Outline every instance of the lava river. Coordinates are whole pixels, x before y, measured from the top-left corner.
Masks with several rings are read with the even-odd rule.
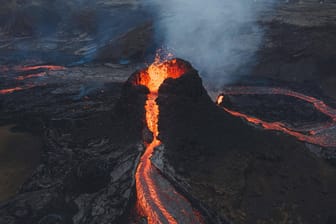
[[[224,90],[222,94],[218,96],[217,101],[218,105],[222,104],[225,96],[232,95],[284,95],[296,98],[307,102],[312,104],[315,108],[315,109],[328,116],[331,121],[327,123],[318,123],[311,127],[303,128],[305,127],[299,128],[301,129],[291,127],[290,125],[283,122],[268,122],[258,118],[236,111],[223,107],[224,110],[234,116],[243,118],[247,121],[256,125],[259,125],[265,129],[269,130],[273,130],[280,131],[295,137],[299,140],[302,141],[318,145],[325,147],[336,147],[336,111],[334,108],[327,106],[324,102],[313,97],[302,94],[291,90],[279,88],[265,87],[251,87],[248,86],[244,87],[229,87]]]
[[[149,66],[147,70],[143,71],[138,74],[139,76],[136,84],[146,86],[149,90],[145,106],[146,116],[146,123],[148,128],[153,134],[153,138],[152,142],[146,143],[146,150],[141,158],[135,174],[136,181],[137,201],[138,213],[145,217],[146,217],[149,224],[164,223],[181,223],[185,224],[192,223],[203,223],[201,216],[192,206],[188,200],[177,192],[173,185],[164,178],[156,167],[151,163],[151,157],[155,148],[162,144],[158,138],[159,132],[158,126],[159,112],[159,107],[156,102],[160,85],[168,78],[177,78],[183,75],[187,70],[183,63],[175,59],[163,62],[161,62],[157,59],[153,64]]]

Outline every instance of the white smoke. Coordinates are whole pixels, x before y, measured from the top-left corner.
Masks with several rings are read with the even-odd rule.
[[[148,5],[153,11],[156,17],[155,24],[156,32],[163,43],[175,56],[183,58],[190,61],[199,71],[207,83],[216,87],[233,81],[239,76],[247,73],[262,40],[263,34],[262,30],[256,21],[259,16],[261,11],[267,7],[271,7],[271,0],[255,1],[257,0],[145,0]]]

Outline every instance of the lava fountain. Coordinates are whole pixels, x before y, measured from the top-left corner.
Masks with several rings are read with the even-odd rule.
[[[153,140],[149,143],[145,143],[146,149],[141,158],[135,174],[137,197],[137,206],[140,214],[146,217],[149,224],[164,223],[174,224],[175,223],[202,223],[202,220],[198,212],[193,209],[190,203],[182,195],[178,194],[174,187],[161,175],[159,171],[151,162],[151,157],[155,148],[162,144],[158,138],[159,132],[158,124],[159,114],[159,107],[156,102],[158,95],[159,88],[164,81],[169,78],[175,79],[180,77],[190,69],[189,65],[178,59],[174,59],[161,62],[159,58],[156,58],[155,62],[146,69],[137,74],[136,81],[132,84],[146,86],[149,91],[145,106],[146,113],[145,118],[147,127],[153,134]]]

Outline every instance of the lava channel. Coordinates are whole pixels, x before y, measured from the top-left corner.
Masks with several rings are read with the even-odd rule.
[[[168,181],[161,175],[159,170],[151,163],[151,157],[155,148],[162,144],[158,138],[159,132],[158,126],[159,112],[159,107],[156,102],[158,95],[158,90],[161,85],[167,78],[171,78],[175,79],[181,77],[188,69],[183,62],[177,59],[161,62],[157,57],[156,61],[145,70],[139,73],[135,85],[145,85],[149,90],[145,106],[146,116],[146,125],[153,134],[153,138],[152,142],[148,144],[146,142],[146,149],[141,158],[135,174],[137,197],[137,206],[139,214],[140,214],[147,218],[149,224],[167,223],[171,224],[178,223],[188,224],[189,223],[203,223],[202,219],[198,212],[192,208],[192,206],[186,198],[179,194],[169,181]]]
[[[306,128],[300,130],[292,128],[287,124],[282,122],[270,122],[264,121],[258,118],[236,111],[227,108],[222,105],[224,110],[230,114],[234,116],[242,118],[249,122],[254,124],[259,125],[265,129],[270,130],[280,131],[290,135],[296,137],[298,140],[325,147],[336,147],[336,110],[332,108],[327,105],[322,101],[310,96],[305,95],[291,90],[279,88],[265,87],[228,87],[218,96],[217,101],[218,105],[222,104],[225,96],[230,95],[268,95],[272,94],[277,95],[284,95],[297,98],[312,104],[317,110],[331,118],[332,122],[327,124],[318,124],[314,127]]]

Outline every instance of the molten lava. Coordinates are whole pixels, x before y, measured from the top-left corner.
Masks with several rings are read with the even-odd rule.
[[[140,72],[139,79],[137,83],[138,84],[143,85],[147,87],[151,93],[157,93],[159,88],[164,81],[168,78],[172,78],[174,79],[178,78],[182,75],[188,70],[188,66],[181,62],[176,59],[168,60],[170,61],[160,62],[160,59],[156,58],[155,62],[151,65],[149,66],[147,70]]]
[[[15,80],[22,81],[28,79],[46,76],[48,71],[54,71],[63,70],[66,68],[62,66],[52,65],[37,65],[35,66],[16,66],[12,67],[0,66],[0,72],[7,73],[7,74],[11,72],[18,73],[22,75],[15,77]],[[14,92],[32,88],[33,87],[38,85],[36,84],[28,84],[21,86],[17,86],[5,89],[0,90],[0,95],[9,94]],[[38,84],[39,87],[42,84]]]
[[[16,87],[4,89],[1,89],[0,92],[1,95],[8,94],[18,91],[29,89],[34,87],[34,85],[25,85],[27,86]]]
[[[0,94],[9,94],[16,91],[23,90],[23,87],[16,87],[12,88],[4,89],[0,90]]]
[[[23,80],[32,78],[41,77],[45,76],[47,73],[45,72],[42,72],[34,74],[23,75],[16,77],[16,80],[22,81]]]
[[[14,68],[14,70],[19,71],[26,71],[37,70],[41,69],[48,70],[52,71],[63,70],[66,68],[62,66],[52,65],[37,65],[35,66],[19,66]]]
[[[168,183],[165,184],[165,191],[160,188],[163,182],[168,182],[163,179],[156,168],[152,164],[150,160],[155,148],[161,144],[160,140],[158,139],[159,131],[158,127],[159,107],[156,102],[158,95],[158,91],[160,86],[167,78],[171,78],[175,79],[180,77],[187,72],[188,68],[184,63],[176,59],[168,61],[160,62],[158,58],[157,60],[145,70],[139,73],[135,85],[143,85],[147,87],[150,92],[147,96],[147,99],[145,107],[146,113],[146,125],[153,134],[153,141],[146,145],[146,150],[142,156],[136,171],[136,186],[138,203],[138,207],[143,215],[146,216],[149,224],[160,223],[202,223],[201,219],[196,214],[194,210],[190,209],[190,205],[185,198],[177,193],[175,189]],[[172,201],[169,201],[169,205],[165,202],[167,199],[167,191],[174,195]],[[175,213],[183,213],[183,215],[172,214],[172,209],[167,207],[174,207],[174,201],[179,204],[173,208]],[[179,207],[180,205],[181,209],[175,209]],[[186,213],[192,214],[187,216]]]
[[[224,95],[248,95],[267,94],[284,95],[294,97],[307,102],[311,103],[317,110],[330,117],[332,121],[331,123],[319,125],[319,126],[312,129],[295,130],[288,125],[282,122],[270,122],[264,121],[258,118],[247,115],[240,112],[234,111],[224,107],[223,108],[225,111],[234,116],[242,118],[249,122],[254,124],[259,125],[265,129],[269,130],[273,130],[280,131],[295,137],[299,140],[314,144],[319,145],[326,147],[335,147],[336,145],[335,133],[336,121],[336,110],[328,106],[322,101],[310,96],[290,90],[278,88],[264,87],[230,87],[225,90],[223,94],[219,95],[216,102],[219,106],[224,101]],[[305,132],[310,133],[305,135]]]

